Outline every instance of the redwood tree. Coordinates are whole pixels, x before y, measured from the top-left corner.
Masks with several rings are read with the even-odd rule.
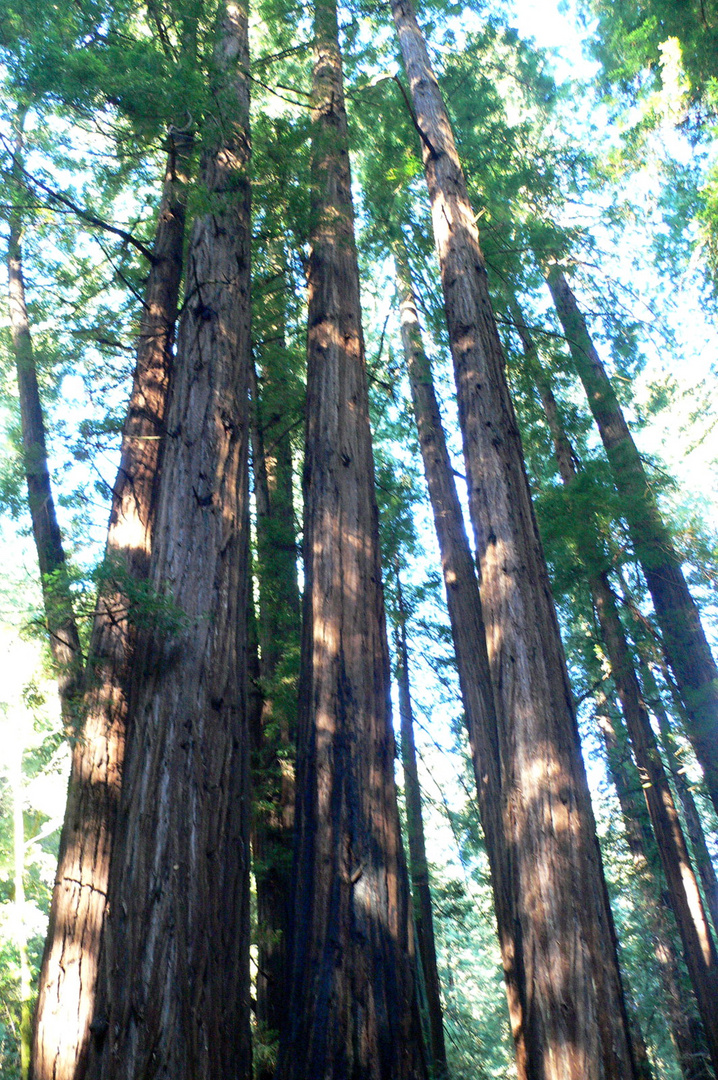
[[[87,1071],[90,1078],[171,1078],[249,1077],[251,1065],[249,1038],[248,737],[246,697],[246,618],[248,598],[249,288],[249,116],[247,10],[232,0],[220,4],[213,69],[214,111],[205,122],[200,177],[202,215],[195,220],[189,245],[184,304],[180,325],[149,579],[160,610],[139,641],[133,682],[121,806],[110,874],[108,929],[102,963],[103,985],[93,1023],[95,1039]]]
[[[501,743],[506,837],[515,859],[511,884],[516,906],[516,962],[521,996],[521,1029],[517,1040],[519,1075],[568,1080],[590,1077],[634,1078],[635,1069],[617,959],[615,937],[560,636],[525,473],[520,439],[505,379],[503,357],[488,292],[487,276],[475,222],[448,117],[410,1],[393,0],[392,7],[421,139],[455,373],[471,515],[481,571],[482,600]]]
[[[718,997],[718,956],[672,794],[658,749],[607,573],[601,569],[601,552],[589,517],[579,552],[587,577],[592,600],[641,779],[647,806],[668,888],[668,895],[683,944],[685,958],[701,1016],[712,1060],[718,1076],[718,1014],[714,1008]],[[527,359],[535,378],[555,448],[555,454],[563,483],[570,488],[577,476],[573,448],[561,426],[555,399],[548,378],[542,370],[532,339],[520,313],[515,309],[515,316]]]
[[[594,345],[575,296],[561,268],[554,263],[547,272],[547,280],[559,318],[564,330],[575,368],[584,386],[590,407],[606,450],[616,486],[621,496],[637,557],[643,570],[661,631],[667,656],[685,706],[689,722],[687,730],[697,757],[703,769],[707,788],[718,813],[718,671],[704,632],[697,607],[687,587],[680,558],[661,514],[641,457],[626,422],[617,397]]]
[[[307,426],[304,474],[304,605],[297,768],[296,848],[290,1003],[277,1076],[284,1080],[399,1080],[426,1076],[415,987],[414,956],[407,875],[400,833],[394,776],[394,744],[389,705],[389,663],[379,559],[378,528],[348,151],[348,137],[335,0],[317,0],[314,21],[313,118],[311,186],[312,212],[308,274]]]
[[[511,890],[511,850],[506,841],[498,726],[488,659],[480,591],[475,564],[468,539],[434,385],[431,364],[423,344],[406,247],[401,237],[393,246],[399,296],[403,353],[409,377],[415,421],[440,553],[452,637],[472,759],[479,808],[490,863],[493,894],[512,1029],[520,1061],[525,1058],[520,971],[516,964],[514,896]]]
[[[66,808],[36,1008],[31,1075],[36,1080],[63,1080],[72,1076],[85,1054],[93,1008],[96,976],[105,909],[109,865],[121,776],[138,587],[146,580],[154,520],[157,471],[163,443],[165,409],[181,273],[188,162],[191,151],[191,137],[170,132],[168,161],[139,333],[135,373],[123,435],[120,465],[114,487],[106,551],[106,568],[93,624],[82,698],[76,704],[80,722],[78,739],[74,742]]]

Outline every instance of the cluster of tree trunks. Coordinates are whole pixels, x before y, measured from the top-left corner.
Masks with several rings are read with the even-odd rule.
[[[96,1038],[86,1075],[108,1078],[250,1076],[251,1068],[249,1025],[249,735],[246,676],[249,545],[249,292],[250,270],[248,36],[247,8],[226,0],[215,50],[217,119],[207,120],[199,180],[207,210],[193,225],[187,260],[184,307],[179,327],[149,581],[165,608],[141,636],[135,655],[131,723],[128,730],[118,831],[113,851],[108,898],[110,907],[102,965],[103,981],[95,1011]]]
[[[387,646],[342,65],[335,0],[315,2],[304,514],[304,584],[299,702],[279,703],[276,680],[297,639],[300,619],[292,496],[292,447],[268,368],[259,391],[250,344],[249,48],[246,6],[222,0],[212,67],[213,110],[202,122],[201,205],[183,261],[185,213],[194,138],[173,128],[107,542],[106,566],[84,670],[52,492],[22,271],[20,211],[10,218],[8,263],[11,327],[17,365],[29,501],[65,721],[73,736],[72,773],[36,1012],[30,1076],[35,1080],[202,1080],[251,1077],[249,946],[249,847],[253,844],[260,928],[256,1014],[263,1030],[280,1033],[278,1080],[411,1080],[447,1071],[412,718],[402,586],[397,647],[413,912],[396,797]],[[630,1033],[611,916],[567,673],[472,208],[447,113],[410,0],[391,0],[423,155],[443,287],[479,573],[469,544],[418,320],[406,248],[399,237],[394,246],[405,358],[436,529],[491,875],[520,1080],[624,1080],[652,1075],[642,1041]],[[718,808],[718,674],[643,467],[566,277],[552,266],[549,286],[612,465],[711,795]],[[649,879],[652,844],[659,852],[713,1063],[718,1075],[718,957],[610,583],[595,540],[585,557],[590,590],[654,830],[643,828],[616,750],[618,737],[606,712],[604,735],[632,851]],[[703,1080],[690,1019],[681,1005],[670,934],[656,905],[652,916],[665,971],[673,1030],[686,1080]],[[576,460],[518,309],[514,313],[551,430],[562,480],[570,488]],[[680,790],[707,895],[716,903],[715,878],[690,793]],[[249,442],[256,500],[259,619],[254,621],[249,552]],[[420,1015],[418,963],[429,1000],[428,1054]],[[184,300],[174,361],[171,352],[184,266]],[[250,757],[253,748],[255,815],[250,821]],[[19,134],[15,181],[22,182]]]
[[[367,389],[342,71],[334,0],[319,0],[315,7],[311,191],[313,212],[308,278],[307,423],[304,470],[304,607],[297,759],[296,852],[289,1009],[277,1074],[280,1080],[365,1078],[371,1080],[418,1078],[426,1075],[416,989],[408,881],[400,830],[394,776],[394,743],[389,704],[389,661],[382,590]]]
[[[173,334],[181,277],[185,208],[191,138],[170,134],[168,161],[140,328],[133,385],[123,435],[120,465],[114,487],[104,574],[84,671],[80,669],[80,646],[64,564],[64,556],[49,478],[39,395],[23,288],[19,220],[10,231],[10,307],[17,366],[30,505],[45,595],[45,608],[66,726],[72,738],[71,772],[47,937],[40,972],[30,1075],[38,1080],[74,1075],[85,1055],[92,1013],[124,744],[133,633],[133,586],[147,578]]]
[[[515,930],[513,964],[518,995],[509,1001],[520,1075],[561,1078],[632,1077],[636,1071],[616,954],[616,943],[559,631],[524,468],[520,438],[505,379],[503,356],[488,292],[487,276],[473,213],[447,114],[410,1],[393,0],[392,7],[419,130],[445,301],[467,475],[470,512],[479,561],[486,636],[499,733],[503,819],[500,840],[511,860],[510,895]]]
[[[718,1013],[714,1007],[718,997],[718,956],[670,787],[654,735],[607,572],[601,568],[605,561],[599,548],[597,524],[589,519],[586,529],[582,530],[580,555],[585,569],[592,601],[633,750],[668,888],[668,892],[684,948],[684,953],[714,1065],[718,1065]],[[570,489],[577,476],[576,456],[561,423],[557,406],[548,377],[541,367],[533,341],[520,312],[515,307],[514,316],[530,369],[534,377],[554,443],[556,460],[563,483]]]

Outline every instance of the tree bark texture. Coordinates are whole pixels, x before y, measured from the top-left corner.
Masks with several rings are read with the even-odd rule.
[[[257,895],[258,957],[256,987],[256,1016],[265,1038],[275,1039],[286,1018],[288,1006],[286,952],[290,921],[295,790],[294,778],[297,708],[297,684],[300,629],[300,602],[297,575],[297,545],[293,501],[292,426],[278,366],[285,350],[283,298],[275,321],[266,310],[261,310],[263,331],[272,339],[272,347],[262,349],[261,392],[253,378],[252,452],[256,516],[259,599],[258,633],[260,649],[259,676],[262,704],[253,741],[253,808],[252,843]],[[259,1080],[271,1080],[273,1067],[260,1065]]]
[[[480,563],[483,608],[496,709],[501,723],[507,839],[514,857],[512,888],[518,898],[516,937],[523,995],[521,1040],[527,1059],[518,1066],[528,1078],[564,1080],[636,1076],[617,960],[615,937],[558,626],[530,498],[518,430],[505,379],[503,357],[489,298],[486,271],[465,183],[444,104],[409,0],[393,0],[392,5],[422,144],[454,366],[469,491],[469,504]]]
[[[610,463],[615,483],[620,494],[636,552],[650,591],[669,662],[675,676],[689,719],[688,733],[704,773],[709,794],[718,813],[718,669],[707,642],[698,611],[685,581],[679,556],[661,515],[642,462],[612,386],[596,350],[575,297],[561,269],[555,264],[548,269],[547,280],[569,347],[575,368],[583,384]]]
[[[187,179],[191,142],[188,137],[172,135],[151,265],[147,282],[132,389],[123,434],[120,465],[114,487],[106,550],[107,574],[103,582],[94,619],[80,715],[81,728],[73,745],[68,797],[36,1005],[31,1077],[35,1080],[69,1080],[82,1065],[89,1037],[106,900],[110,857],[120,786],[137,606],[133,587],[146,579],[151,548],[158,468],[164,439],[164,418],[171,363],[171,350],[181,277]]]
[[[44,609],[50,647],[57,677],[63,720],[70,733],[77,725],[77,697],[83,664],[79,637],[75,621],[64,550],[54,502],[49,471],[44,419],[26,300],[22,258],[22,212],[16,205],[10,212],[7,262],[10,327],[16,369],[22,433],[22,452],[34,541],[40,570]],[[20,203],[23,140],[22,129],[26,109],[20,109],[13,167],[16,184],[15,199]]]
[[[414,916],[419,956],[423,971],[428,1007],[431,1048],[432,1075],[437,1078],[447,1077],[447,1066],[440,984],[437,963],[431,895],[422,810],[422,798],[418,769],[409,673],[409,659],[406,628],[406,617],[400,579],[397,571],[399,618],[395,636],[401,731],[401,756],[403,769],[410,871]]]
[[[616,603],[606,572],[597,570],[601,560],[598,542],[584,532],[580,554],[586,569],[593,604],[626,724],[667,883],[671,906],[675,915],[689,972],[714,1065],[718,1064],[718,1009],[718,957],[670,787],[653,733]],[[540,370],[527,329],[521,320],[519,329],[527,356],[535,372],[537,385],[554,443],[560,474],[564,485],[570,488],[577,476],[574,453],[560,422],[555,399],[545,374]]]
[[[309,293],[304,555],[305,581],[297,773],[296,849],[290,1007],[277,1076],[283,1080],[398,1080],[427,1076],[415,985],[415,963],[408,883],[400,831],[394,775],[395,748],[389,706],[389,662],[379,558],[378,529],[348,150],[348,138],[336,9],[333,0],[318,0],[315,9],[315,50],[313,87],[312,196],[311,248],[308,275]]]
[[[477,572],[466,531],[434,386],[429,358],[424,349],[405,245],[400,241],[395,245],[394,253],[401,307],[400,312],[403,349],[408,371],[420,447],[439,546],[452,635],[472,757],[480,814],[489,856],[493,892],[511,1022],[520,1067],[525,1069],[526,1051],[524,1040],[522,974],[515,938],[517,897],[511,893],[511,850],[506,841],[498,724],[496,715]]]
[[[86,1075],[107,1080],[207,1080],[218,1077],[248,1078],[251,1072],[249,1033],[249,748],[246,673],[248,591],[249,295],[249,115],[247,10],[230,0],[222,4],[214,64],[216,115],[206,126],[200,176],[207,211],[194,223],[189,247],[184,305],[179,330],[149,580],[156,594],[165,598],[165,608],[140,640],[132,688],[121,804],[110,874],[108,919],[102,971],[105,980],[93,1026],[100,1037]]]

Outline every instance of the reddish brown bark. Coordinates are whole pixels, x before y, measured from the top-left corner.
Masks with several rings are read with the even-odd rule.
[[[683,945],[685,957],[715,1068],[718,1063],[718,1014],[714,1006],[718,998],[718,958],[669,784],[655,740],[613,594],[606,573],[597,569],[602,561],[597,541],[584,531],[580,554],[586,567],[593,604],[626,723],[669,891],[669,895]],[[564,484],[570,488],[576,478],[575,455],[560,422],[555,400],[549,384],[539,365],[525,324],[520,319],[518,326],[527,356],[533,367],[543,406],[552,435],[560,474]]]
[[[494,703],[477,572],[466,531],[434,386],[429,358],[424,350],[405,246],[401,240],[394,247],[401,312],[402,343],[409,376],[420,447],[439,546],[453,641],[477,788],[477,798],[489,856],[493,892],[512,1028],[519,1062],[525,1062],[526,1053],[523,1041],[522,994],[514,933],[516,897],[511,893],[511,857],[504,833],[502,784],[498,725]]]
[[[636,1076],[617,960],[615,938],[565,664],[546,568],[530,500],[519,435],[505,380],[503,357],[488,293],[486,270],[449,119],[409,0],[393,0],[392,7],[419,129],[441,272],[466,464],[470,510],[481,570],[482,600],[496,708],[500,723],[507,838],[512,850],[517,921],[517,962],[523,999],[521,1040],[526,1048],[526,1060],[518,1064],[524,1075],[561,1080]]]
[[[715,1006],[718,999],[718,957],[672,795],[626,645],[613,595],[605,580],[597,579],[591,583],[593,598],[615,681],[619,694],[668,886],[671,905],[674,912],[683,944],[685,957],[698,1005],[715,1071],[718,1076],[718,1013]]]
[[[180,323],[150,569],[150,586],[167,601],[165,610],[141,636],[133,682],[121,805],[110,876],[108,923],[103,962],[104,988],[92,1027],[103,1037],[89,1063],[87,1075],[108,1080],[247,1078],[252,1070],[249,1037],[249,886],[248,743],[246,667],[248,594],[249,292],[249,114],[247,12],[231,0],[224,0],[215,53],[215,99],[222,124],[207,119],[200,175],[205,212],[194,224],[189,246],[184,307]]]
[[[636,553],[650,591],[669,663],[674,673],[689,719],[688,733],[704,773],[709,794],[718,813],[718,670],[705,637],[698,610],[686,584],[680,559],[661,514],[641,459],[612,386],[596,350],[575,297],[561,269],[555,264],[548,269],[547,280],[569,347],[576,370],[582,382],[609,460],[616,486],[623,499],[623,511],[628,522]]]
[[[297,771],[297,829],[290,1005],[277,1076],[283,1080],[407,1080],[426,1076],[416,996],[408,883],[400,832],[393,770],[394,744],[389,705],[389,663],[379,560],[378,528],[348,151],[348,140],[336,7],[332,0],[319,0],[315,8],[315,52],[313,85],[312,196],[311,247],[308,274],[309,293],[304,555],[305,582]]]
[[[67,804],[36,1007],[31,1076],[36,1080],[65,1080],[76,1075],[84,1060],[92,1019],[98,959],[105,909],[110,855],[120,784],[134,629],[132,584],[145,580],[151,546],[157,471],[164,433],[163,424],[171,361],[171,346],[181,278],[187,175],[192,140],[180,135],[170,137],[170,151],[140,329],[135,374],[123,436],[120,466],[115,483],[107,544],[107,579],[103,582],[93,625],[81,712],[81,731],[73,747]]]
[[[641,825],[647,814],[638,773],[630,757],[625,730],[620,732],[607,704],[596,713],[605,748],[609,776],[616,790],[626,831],[626,839],[636,870],[646,920],[652,936],[654,951],[665,993],[667,1021],[683,1076],[687,1080],[709,1080],[712,1075],[703,1047],[702,1027],[693,1007],[689,1005],[680,975],[678,954],[669,925],[663,893],[664,887],[655,870],[660,862],[650,822],[646,820],[647,833]]]

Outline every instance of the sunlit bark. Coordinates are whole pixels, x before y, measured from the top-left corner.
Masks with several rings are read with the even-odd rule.
[[[336,7],[333,0],[318,0],[315,8],[314,39],[311,248],[308,271],[309,291],[304,553],[305,582],[297,771],[297,829],[290,1004],[277,1075],[282,1080],[407,1080],[426,1076],[417,1002],[407,874],[400,833],[393,766],[395,752],[389,705],[389,662],[379,561],[378,528],[348,151],[348,141]]]
[[[671,906],[675,914],[688,968],[715,1068],[718,1063],[718,1014],[714,1006],[718,998],[718,956],[668,781],[655,740],[613,594],[605,571],[600,570],[601,557],[597,542],[588,531],[584,531],[580,553],[588,575],[589,588],[626,723],[669,891]],[[575,455],[561,424],[552,390],[541,368],[525,323],[519,319],[518,327],[537,385],[554,443],[557,462],[563,483],[569,488],[576,479]]]
[[[503,357],[488,292],[487,276],[476,227],[447,114],[410,1],[393,0],[392,7],[419,131],[443,287],[465,457],[470,511],[481,572],[482,602],[501,744],[507,844],[511,845],[516,903],[516,959],[522,1029],[517,1034],[520,1075],[561,1080],[636,1076],[617,960],[615,938],[574,712],[548,576],[533,514],[519,435],[505,379]]]
[[[189,245],[184,304],[180,323],[148,583],[166,604],[140,636],[133,680],[120,812],[110,874],[108,924],[102,965],[103,987],[92,1025],[98,1036],[86,1075],[107,1080],[247,1078],[252,1070],[249,1037],[249,747],[246,675],[248,590],[249,298],[249,114],[247,10],[230,0],[223,3],[214,60],[216,114],[205,122],[200,178],[203,214],[194,223]]]
[[[36,1080],[70,1080],[83,1067],[90,1031],[105,910],[110,857],[120,785],[136,619],[143,612],[135,588],[146,579],[154,524],[157,473],[165,436],[164,419],[171,364],[171,350],[181,277],[187,178],[192,139],[178,134],[169,138],[169,155],[142,315],[133,383],[123,434],[120,465],[115,482],[106,551],[106,571],[93,624],[83,697],[78,707],[79,734],[73,742],[67,807],[60,841],[58,866],[51,904],[49,926],[40,973],[33,1042],[32,1077]]]
[[[476,784],[479,809],[487,847],[512,1029],[516,1040],[518,1061],[525,1061],[520,973],[516,963],[515,922],[516,895],[512,893],[511,852],[506,842],[498,727],[492,688],[479,586],[446,442],[429,359],[424,349],[405,245],[401,239],[393,246],[399,292],[403,350],[411,387],[413,408],[439,548],[456,661]]]

